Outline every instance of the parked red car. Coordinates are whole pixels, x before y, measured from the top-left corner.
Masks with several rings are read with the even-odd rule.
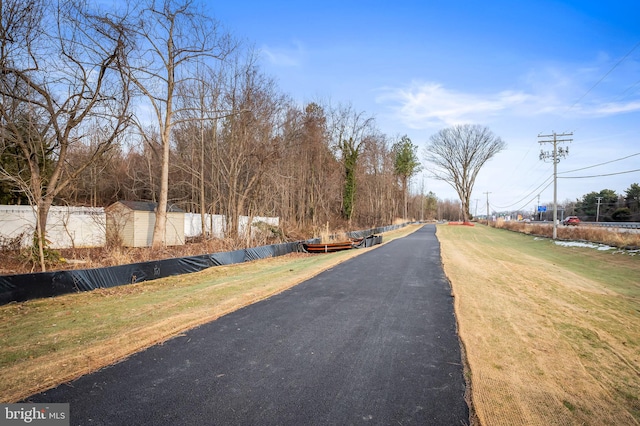
[[[573,225],[575,226],[580,224],[580,219],[576,216],[568,216],[568,217],[564,219],[562,223],[565,225]]]

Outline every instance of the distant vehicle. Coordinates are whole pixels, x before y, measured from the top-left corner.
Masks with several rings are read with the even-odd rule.
[[[575,226],[580,224],[580,219],[576,216],[569,216],[562,221],[563,225],[573,225]]]

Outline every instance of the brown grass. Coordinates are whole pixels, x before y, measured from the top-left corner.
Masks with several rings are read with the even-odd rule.
[[[325,244],[348,241],[349,239],[347,232],[343,230],[329,231],[328,227],[327,229],[320,232],[319,237],[321,243]]]
[[[143,248],[131,248],[114,245],[110,245],[106,247],[61,249],[53,251],[57,254],[57,262],[48,262],[47,266],[48,270],[80,269],[111,266],[155,260],[204,254],[235,250],[244,247],[240,241],[229,239],[210,239],[212,240],[193,241],[181,246],[170,246],[159,249]],[[0,256],[2,260],[0,267],[0,275],[27,273],[40,271],[29,257],[28,249],[14,250],[0,250]],[[264,244],[270,244],[275,242],[267,242]]]
[[[452,284],[461,339],[465,347],[470,373],[473,406],[482,425],[633,425],[640,423],[640,302],[640,257],[588,249],[558,247],[551,242],[481,226],[471,227],[452,227],[438,226],[445,272]]]
[[[160,249],[154,249],[147,247],[135,248],[125,247],[111,241],[104,247],[52,250],[54,261],[47,261],[47,271],[59,270],[82,269],[113,266],[141,262],[222,252],[284,242],[283,236],[258,233],[252,240],[227,238],[221,239],[190,239],[185,245],[164,247]],[[0,275],[18,274],[34,272],[39,272],[39,262],[30,257],[30,249],[19,249],[19,243],[9,244],[0,242]],[[286,241],[299,241],[308,239],[310,235],[320,238],[322,243],[345,241],[349,239],[346,231],[340,228],[332,229],[327,225],[309,230],[294,230],[288,233]]]
[[[608,245],[620,248],[640,248],[640,233],[630,232],[622,228],[597,227],[584,225],[574,226],[563,226],[561,225],[557,227],[557,238],[563,240],[586,241]],[[494,227],[509,230],[526,234],[542,236],[552,238],[552,224],[548,223],[522,222],[498,220],[493,225]]]

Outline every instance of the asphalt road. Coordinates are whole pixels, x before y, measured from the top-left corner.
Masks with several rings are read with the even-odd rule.
[[[235,312],[133,356],[122,362],[48,391],[28,398],[29,402],[70,402],[71,425],[319,425],[382,424],[459,425],[468,423],[469,411],[464,399],[465,386],[450,287],[442,271],[439,246],[433,225],[428,225],[409,236],[392,242],[339,265],[285,292]]]

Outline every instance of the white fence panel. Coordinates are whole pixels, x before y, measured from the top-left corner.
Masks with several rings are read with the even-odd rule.
[[[205,229],[206,233],[211,235],[216,238],[224,238],[226,226],[226,217],[223,215],[217,215],[205,214]],[[202,221],[200,213],[185,213],[185,238],[196,237],[202,235]]]
[[[106,241],[106,216],[103,208],[52,206],[49,212],[47,222],[47,233],[46,238],[51,248],[56,249],[78,247],[99,247],[104,245]],[[22,235],[21,244],[23,248],[31,245],[36,225],[35,209],[30,206],[13,206],[1,205],[0,210],[0,238],[6,241]]]
[[[49,212],[47,224],[47,238],[51,248],[56,249],[78,247],[97,247],[104,246],[106,242],[106,215],[103,208],[52,206]],[[32,244],[36,223],[35,209],[30,206],[16,206],[0,205],[0,244],[21,236],[21,247],[27,247]],[[206,214],[206,232],[217,238],[224,238],[226,227],[226,217],[222,215],[216,215]],[[249,221],[253,224],[262,222],[275,227],[279,226],[279,217],[247,216],[240,216],[238,223],[238,234],[245,237]],[[201,218],[199,213],[186,213],[184,225],[185,237],[195,237],[202,234]],[[252,237],[256,232],[256,227],[252,226]]]
[[[36,221],[35,212],[31,206],[15,205],[0,205],[0,238],[5,244],[8,240],[12,240],[21,236],[21,247],[27,247],[32,244]]]
[[[57,249],[79,247],[100,247],[105,245],[106,241],[106,215],[103,208],[52,206],[48,214],[47,233],[47,238],[51,248]]]

